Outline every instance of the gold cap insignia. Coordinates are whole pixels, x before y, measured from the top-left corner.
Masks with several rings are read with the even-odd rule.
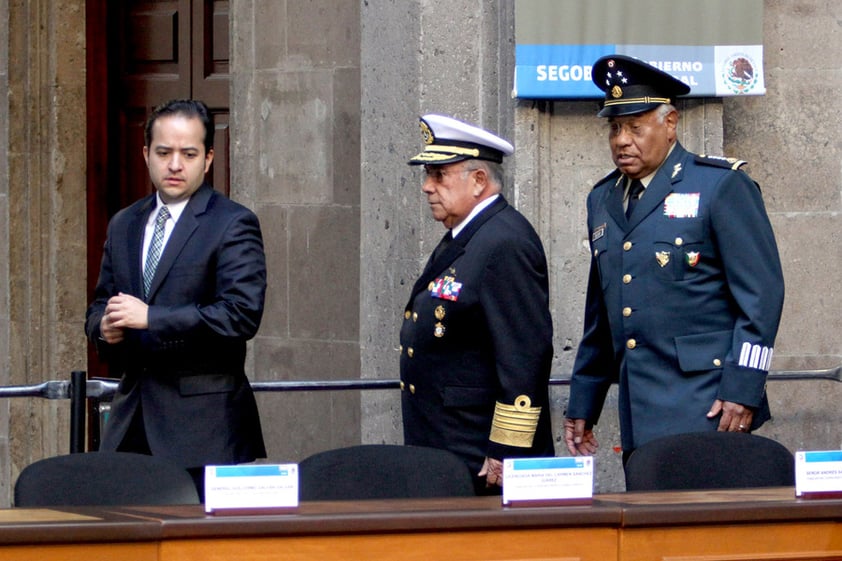
[[[427,124],[427,123],[422,120],[420,122],[420,126],[422,133],[423,139],[425,144],[428,145],[432,144],[435,140],[434,134]]]
[[[623,91],[621,87],[617,85],[614,85],[611,89],[611,94],[613,98],[618,99],[616,98],[621,98],[623,94]]]
[[[520,395],[514,401],[513,405],[496,402],[491,431],[489,438],[492,442],[515,447],[531,448],[541,411],[541,407],[531,407],[531,399],[525,395]]]

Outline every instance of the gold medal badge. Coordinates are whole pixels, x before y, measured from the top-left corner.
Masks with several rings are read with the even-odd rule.
[[[446,329],[444,325],[440,322],[437,322],[434,327],[434,336],[438,338],[440,338],[444,336]]]
[[[445,318],[446,312],[444,306],[440,305],[435,308],[434,313],[435,318],[440,321]]]
[[[665,267],[669,263],[670,259],[670,251],[660,251],[655,253],[656,260],[660,267]]]

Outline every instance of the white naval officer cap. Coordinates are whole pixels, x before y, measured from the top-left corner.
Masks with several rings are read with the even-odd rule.
[[[428,114],[420,117],[420,125],[425,145],[425,150],[408,161],[409,165],[443,165],[470,159],[481,159],[501,163],[504,157],[513,154],[513,146],[505,140],[488,131],[447,116],[435,114]]]

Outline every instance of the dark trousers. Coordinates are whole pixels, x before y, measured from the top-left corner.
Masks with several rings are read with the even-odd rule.
[[[134,414],[129,427],[120,444],[116,450],[120,452],[128,452],[149,455],[153,455],[150,449],[144,427],[142,410],[139,404]],[[200,502],[204,503],[204,467],[185,468],[193,480],[197,490]]]

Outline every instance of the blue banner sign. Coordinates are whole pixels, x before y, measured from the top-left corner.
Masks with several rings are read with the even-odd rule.
[[[592,82],[591,65],[603,55],[620,54],[634,57],[649,63],[687,83],[691,88],[690,97],[715,97],[764,94],[762,27],[762,2],[755,0],[732,1],[716,0],[701,2],[693,0],[590,0],[516,0],[516,35],[514,97],[530,99],[553,98],[591,99],[605,96]]]

